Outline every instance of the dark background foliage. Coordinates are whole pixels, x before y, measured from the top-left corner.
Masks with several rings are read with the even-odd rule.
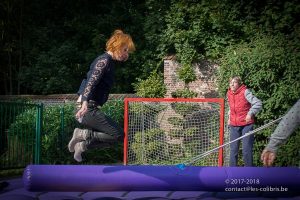
[[[117,80],[113,92],[118,93],[124,93],[135,92],[132,83],[136,83],[138,79],[146,79],[153,70],[161,72],[163,58],[169,54],[176,54],[181,63],[186,66],[192,62],[204,59],[209,59],[216,62],[223,57],[231,46],[242,43],[251,46],[251,41],[261,35],[265,37],[285,37],[287,41],[299,39],[299,3],[294,0],[285,1],[281,0],[249,0],[238,2],[230,0],[220,1],[216,0],[186,1],[164,0],[160,1],[148,0],[138,1],[130,0],[94,1],[76,0],[72,1],[4,0],[0,3],[0,26],[1,34],[0,43],[1,87],[0,94],[38,94],[75,93],[90,64],[94,58],[105,50],[105,43],[115,29],[121,29],[131,34],[136,44],[137,50],[131,57],[129,61],[117,67]],[[294,49],[295,54],[299,51],[297,43],[291,42],[290,50]]]

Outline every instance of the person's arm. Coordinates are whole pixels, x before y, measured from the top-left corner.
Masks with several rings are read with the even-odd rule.
[[[97,85],[104,73],[105,69],[107,65],[108,60],[106,59],[99,59],[93,68],[93,70],[90,77],[87,81],[87,83],[84,90],[82,94],[82,101],[88,101],[89,96],[94,87]]]
[[[245,97],[250,104],[251,104],[251,107],[248,113],[248,114],[252,116],[256,115],[260,110],[261,112],[262,106],[262,101],[252,94],[252,92],[248,89],[246,89],[245,93]]]
[[[248,89],[246,89],[245,93],[245,97],[247,101],[251,104],[251,108],[249,110],[247,114],[246,121],[247,122],[251,120],[260,110],[261,112],[262,106],[262,101],[252,94],[252,92]]]
[[[276,128],[274,132],[271,136],[269,142],[263,151],[261,155],[261,159],[264,165],[267,166],[271,166],[273,163],[276,157],[276,152],[279,146],[284,143],[287,139],[294,131],[300,124],[300,114],[299,116],[300,108],[300,98],[283,118],[279,124]]]
[[[88,102],[91,92],[98,83],[104,74],[105,68],[107,65],[107,59],[101,59],[99,60],[98,60],[94,67],[90,77],[87,81],[88,81],[84,90],[81,97],[82,103],[81,107],[76,114],[76,117],[79,121],[81,117],[82,118],[87,111],[88,107]]]
[[[267,145],[265,149],[274,152],[276,152],[279,146],[287,140],[287,139],[295,130],[300,124],[300,101],[299,99],[283,118],[280,122],[271,136],[268,144]]]

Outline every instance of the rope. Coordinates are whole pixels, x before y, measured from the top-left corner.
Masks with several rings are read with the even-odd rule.
[[[277,122],[281,120],[284,117],[281,117],[268,123],[256,129],[249,132],[242,136],[224,144],[208,151],[201,154],[183,163],[178,164],[177,166],[182,169],[184,169],[186,165],[190,165],[194,163],[204,157],[211,154],[212,153],[219,149],[232,143],[242,139],[243,138],[253,134],[264,129]]]

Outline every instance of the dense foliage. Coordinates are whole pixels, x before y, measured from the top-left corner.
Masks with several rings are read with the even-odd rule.
[[[74,127],[81,127],[76,121],[74,117],[74,112],[75,108],[73,103],[69,104],[49,106],[45,106],[43,110],[41,145],[41,155],[40,164],[75,164],[76,162],[73,158],[73,154],[68,151],[67,145],[73,133]],[[15,122],[11,124],[8,129],[11,138],[15,137],[16,141],[22,141],[19,147],[28,148],[28,145],[35,142],[29,140],[35,140],[35,134],[36,128],[34,124],[36,117],[36,110],[34,107],[24,111],[17,116]],[[112,148],[101,149],[97,149],[86,152],[83,156],[84,156],[85,163],[89,164],[102,163],[117,163],[121,162],[123,154],[122,150],[122,146],[121,144]],[[124,105],[121,100],[112,100],[107,102],[101,110],[122,126],[123,121]],[[20,160],[16,157],[11,157],[10,159],[16,162],[20,162]],[[15,148],[14,143],[9,143],[11,149]],[[32,152],[27,151],[31,156]],[[23,155],[21,156],[25,157],[28,155]],[[18,163],[14,164],[18,167]],[[29,138],[25,140],[24,138]],[[27,131],[20,131],[25,130]]]
[[[199,1],[189,0],[163,0],[158,2],[153,0],[136,1],[130,0],[94,1],[84,1],[80,0],[70,1],[46,1],[3,0],[0,4],[1,39],[0,44],[1,83],[2,87],[0,94],[34,94],[72,93],[76,91],[90,64],[95,57],[104,51],[105,43],[114,29],[120,28],[132,35],[138,50],[133,54],[128,62],[117,67],[116,84],[114,88],[115,93],[133,92],[134,87],[131,83],[137,82],[136,78],[145,79],[155,69],[161,70],[164,56],[174,53],[187,71],[192,62],[203,59],[209,59],[216,61],[223,56],[228,46],[251,41],[258,32],[276,37],[278,33],[293,37],[297,35],[295,31],[300,26],[297,17],[299,13],[299,3],[295,0],[250,0],[239,2],[228,0],[203,0]]]
[[[290,107],[300,98],[300,74],[299,33],[297,37],[287,37],[281,33],[275,36],[269,35],[260,35],[256,34],[250,42],[241,43],[228,47],[226,52],[223,56],[219,72],[219,84],[220,92],[224,95],[228,86],[228,81],[230,76],[235,75],[241,76],[244,82],[252,91],[257,97],[263,101],[263,110],[257,116],[257,126],[262,125],[269,121],[276,119],[285,114]],[[277,165],[281,166],[290,165],[299,165],[299,151],[300,131],[298,128],[288,140],[287,145],[283,145],[278,154]],[[255,162],[257,165],[261,164],[259,154],[263,149],[268,139],[274,128],[260,132],[255,135]],[[287,156],[286,152],[289,152],[291,156]]]
[[[167,91],[166,92],[166,87],[164,84],[163,76],[155,71],[153,71],[150,76],[146,79],[145,80],[139,79],[138,80],[139,82],[135,84],[133,84],[136,91],[136,94],[141,97],[144,97],[151,98],[155,97],[159,98],[159,97],[163,98],[165,95]]]

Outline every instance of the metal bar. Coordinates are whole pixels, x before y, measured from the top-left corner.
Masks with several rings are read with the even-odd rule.
[[[124,138],[124,147],[123,154],[124,152],[123,159],[123,164],[126,165],[127,165],[128,161],[127,158],[128,160],[128,153],[127,155],[128,149],[128,121],[129,115],[128,111],[129,107],[128,105],[129,103],[127,99],[124,99],[124,135],[125,133]]]
[[[225,101],[223,98],[220,104],[220,133],[219,131],[220,136],[219,141],[220,141],[220,145],[223,145],[224,141],[224,126],[225,110]],[[219,154],[218,165],[221,166],[223,165],[223,148],[220,148],[219,150]]]
[[[62,157],[63,148],[63,144],[64,128],[64,106],[62,106],[60,110],[61,124],[60,142],[59,140],[60,147],[60,157]]]
[[[41,139],[42,125],[42,119],[43,103],[41,103],[37,106],[37,110],[36,125],[36,135],[35,152],[34,163],[37,164],[41,163],[40,162],[41,143]]]

